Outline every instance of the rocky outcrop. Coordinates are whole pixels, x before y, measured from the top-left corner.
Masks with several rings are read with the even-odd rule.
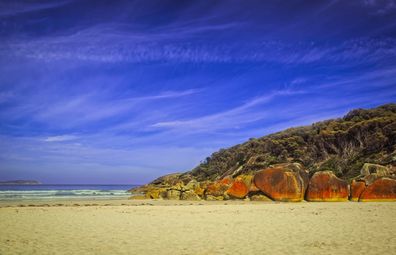
[[[359,201],[363,202],[370,201],[396,201],[396,180],[394,179],[389,178],[385,177],[383,177],[376,180],[371,184],[366,187],[360,196]]]
[[[300,201],[307,192],[310,176],[317,171],[330,170],[343,180],[354,180],[358,182],[364,182],[367,188],[378,180],[384,178],[396,178],[396,119],[396,104],[388,104],[372,109],[357,109],[350,112],[345,117],[314,123],[308,126],[292,128],[262,137],[250,139],[244,143],[225,149],[221,149],[205,159],[191,171],[163,176],[146,185],[133,190],[134,195],[143,195],[148,198],[161,199],[178,198],[178,191],[181,199],[188,197],[194,193],[200,198],[207,199],[235,199],[250,198],[259,191],[268,196],[273,193],[271,198],[281,201]],[[244,181],[248,189],[248,193],[243,197],[245,190],[242,183],[236,180],[242,176],[254,176],[254,182]],[[351,198],[356,200],[362,188],[362,184],[353,183]],[[186,187],[190,182],[195,182],[194,187]],[[264,173],[265,169],[277,169]],[[325,196],[322,200],[333,199]],[[182,188],[174,188],[180,184]],[[233,187],[233,180],[237,182]]]
[[[180,198],[182,200],[192,200],[196,201],[197,200],[201,200],[201,197],[198,195],[192,190],[188,190],[186,191],[181,193]]]
[[[201,186],[204,186],[204,183],[200,183],[194,180],[191,180],[190,182],[185,185],[182,189],[183,193],[186,192],[187,192],[190,194],[194,193],[199,197],[203,197],[204,193],[204,188]],[[183,197],[187,197],[187,194],[186,196]],[[189,200],[188,198],[187,200]]]
[[[358,201],[362,202],[375,201],[396,201],[396,180],[395,171],[394,167],[388,167],[376,164],[365,163],[362,168],[359,176],[354,179],[351,184],[351,193],[350,197],[351,201]]]
[[[163,197],[163,198],[171,200],[201,200],[201,199],[204,194],[204,189],[201,188],[201,184],[194,180],[190,180],[185,186],[182,182],[180,182],[173,186],[169,188],[167,188],[167,192],[165,197]]]
[[[149,184],[130,190],[132,194],[131,199],[158,199],[181,200],[199,200],[203,197],[204,193],[204,189],[200,187],[202,185],[194,180],[192,180],[185,185],[181,182],[170,182],[166,185],[161,185]]]
[[[203,199],[215,201],[217,200],[240,199],[244,199],[254,201],[277,201],[294,202],[304,200],[304,196],[307,201],[345,201],[349,198],[352,201],[396,201],[396,183],[395,168],[372,164],[364,164],[360,175],[353,179],[349,188],[346,181],[339,178],[331,171],[324,171],[316,172],[309,180],[308,173],[302,165],[298,163],[283,163],[281,164],[275,164],[268,168],[258,171],[255,175],[249,174],[242,174],[234,178],[227,176],[219,180],[213,181],[203,181],[199,182],[187,175],[183,177],[179,174],[165,176],[158,179],[158,183],[152,183],[130,190],[133,195],[130,199],[159,199],[182,200],[199,200]]]
[[[321,171],[314,174],[310,180],[306,195],[306,201],[320,202],[341,201],[348,201],[349,191],[347,182],[336,177],[333,172],[329,171]]]
[[[206,198],[208,196],[218,197],[223,196],[227,193],[226,192],[231,186],[233,182],[232,178],[230,177],[225,177],[224,179],[217,181],[208,184],[206,188],[205,194]]]
[[[376,181],[378,179],[382,177],[389,177],[393,175],[394,174],[392,170],[392,168],[383,166],[377,164],[365,163],[362,168],[360,174],[355,180],[364,181],[366,185],[370,185]]]
[[[164,189],[152,189],[148,191],[147,191],[145,195],[147,197],[145,198],[154,199],[159,199],[163,197],[166,192]]]
[[[276,164],[271,166],[271,167],[276,168],[282,168],[290,170],[298,174],[300,177],[302,181],[303,185],[303,194],[305,194],[305,192],[307,189],[309,182],[310,178],[309,177],[309,172],[299,163],[283,163],[279,164]]]
[[[249,186],[246,184],[242,178],[237,178],[226,192],[231,198],[236,198],[240,199],[245,198],[249,191],[250,182],[249,185]]]
[[[367,176],[372,174],[376,174],[378,176],[387,176],[391,174],[391,170],[387,167],[381,165],[368,163],[365,163],[362,168],[360,172],[361,175],[363,176]]]
[[[181,198],[181,191],[176,189],[169,189],[168,191],[167,189],[166,196],[163,198],[167,199],[172,200],[180,200]]]
[[[161,199],[166,196],[166,194],[167,190],[165,188],[156,186],[151,184],[147,184],[149,185],[144,185],[130,190],[128,191],[132,193],[132,195],[131,199]]]
[[[255,174],[254,178],[254,182],[255,186],[267,196],[276,201],[281,201],[294,202],[301,201],[304,196],[304,182],[299,173],[293,171],[287,168],[275,167],[277,168],[268,168],[260,171]]]
[[[353,201],[358,202],[361,195],[364,190],[365,190],[366,186],[365,182],[363,181],[359,181],[353,180],[350,187],[350,200]]]

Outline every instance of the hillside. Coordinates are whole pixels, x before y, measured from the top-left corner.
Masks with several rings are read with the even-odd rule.
[[[202,163],[190,171],[185,173],[161,177],[151,183],[156,186],[168,181],[170,177],[186,183],[191,180],[195,180],[199,182],[219,180],[227,176],[234,177],[243,174],[252,174],[271,165],[279,163],[295,162],[300,163],[308,170],[311,177],[316,171],[329,170],[342,179],[348,180],[359,175],[359,172],[365,162],[391,166],[396,166],[396,104],[391,103],[372,109],[359,109],[353,110],[343,117],[315,123],[309,126],[292,128],[260,138],[251,139],[246,142],[227,149],[222,149],[214,153]]]

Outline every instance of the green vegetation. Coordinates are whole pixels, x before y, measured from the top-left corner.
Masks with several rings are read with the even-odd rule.
[[[355,109],[342,118],[315,123],[310,126],[291,128],[284,131],[248,141],[242,144],[234,146],[228,149],[222,149],[214,153],[203,162],[191,171],[180,175],[179,178],[189,177],[198,181],[215,180],[227,175],[237,175],[245,173],[251,173],[275,163],[296,162],[302,163],[312,173],[324,169],[333,171],[338,177],[349,179],[358,175],[361,168],[366,162],[384,165],[396,165],[396,104],[388,104],[372,109]]]

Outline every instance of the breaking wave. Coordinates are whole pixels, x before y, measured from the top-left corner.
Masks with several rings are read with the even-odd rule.
[[[11,187],[0,187],[0,200],[24,200],[39,199],[80,198],[126,198],[131,195],[126,191],[133,186],[113,187],[115,186],[108,187],[112,189],[106,189],[107,187],[90,187],[82,189],[83,188],[79,187],[74,188],[69,186],[65,187],[60,186],[58,187],[43,187],[41,189],[35,185],[30,187],[15,186]],[[120,189],[113,189],[118,188]]]

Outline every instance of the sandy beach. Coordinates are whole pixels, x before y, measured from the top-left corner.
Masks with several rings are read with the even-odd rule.
[[[108,201],[81,201],[28,202],[18,203],[0,202],[0,254],[221,254],[396,254],[396,221],[395,217],[396,203],[355,203],[351,202],[339,203],[273,203],[234,201],[211,202],[161,201],[150,200],[146,201],[116,200]]]

